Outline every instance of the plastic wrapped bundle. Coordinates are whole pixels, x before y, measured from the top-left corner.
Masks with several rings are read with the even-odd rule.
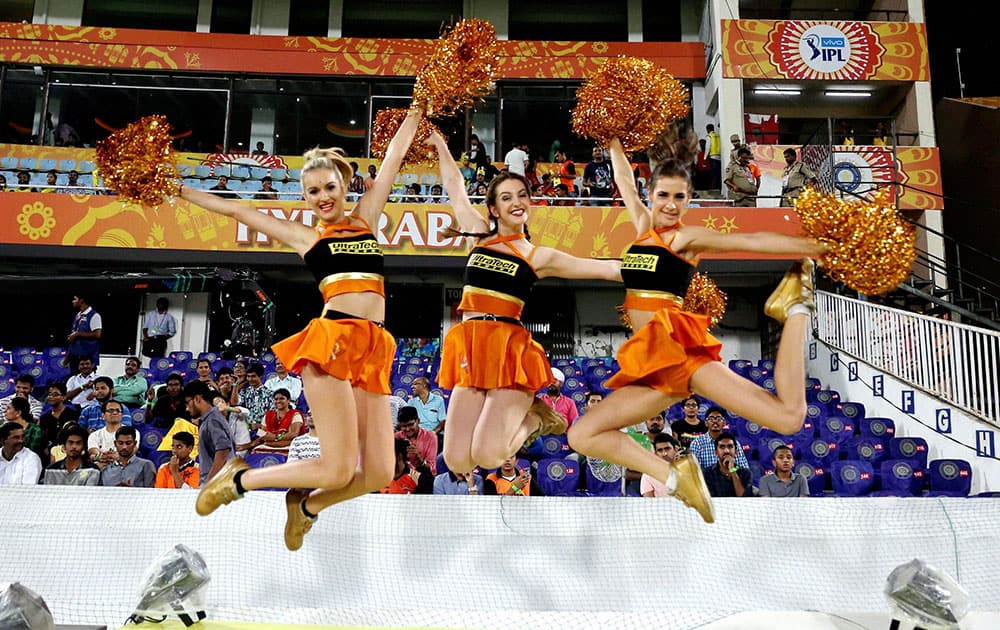
[[[12,583],[0,593],[0,628],[7,629],[16,629],[27,628],[33,630],[51,630],[55,627],[53,617],[44,600],[30,589],[19,583]]]
[[[920,560],[915,559],[896,568],[888,577],[884,592],[891,605],[904,616],[920,627],[930,630],[958,630],[960,621],[969,613],[970,604],[968,592],[950,576],[941,570],[926,564]]]
[[[705,275],[697,271],[693,276],[683,300],[682,309],[689,312],[705,315],[709,318],[709,328],[713,328],[718,325],[724,315],[726,309],[728,298],[727,294],[719,289],[715,282]]]
[[[178,175],[171,145],[170,127],[165,116],[156,115],[145,117],[110,135],[98,144],[96,150],[96,164],[106,186],[118,194],[123,200],[156,207],[178,192]]]
[[[577,90],[577,104],[572,113],[573,131],[578,135],[591,138],[605,146],[615,137],[619,138],[627,153],[646,149],[675,121],[687,115],[690,109],[688,90],[663,68],[643,59],[619,57],[608,61]]]
[[[878,295],[896,288],[908,275],[916,258],[914,227],[900,216],[896,208],[889,188],[883,188],[870,200],[848,201],[807,188],[797,199],[795,205],[805,235],[825,244],[828,249],[819,260],[821,268],[833,279],[867,295]]]
[[[406,108],[380,110],[377,114],[372,128],[371,145],[372,156],[377,159],[384,159],[390,142],[409,112]],[[437,158],[435,149],[425,144],[426,139],[434,132],[444,135],[433,123],[422,117],[420,121],[414,138],[403,160],[402,166],[436,162]]]
[[[204,598],[206,589],[210,579],[206,564],[198,553],[183,545],[179,544],[156,560],[147,570],[141,583],[140,600],[135,611],[130,619],[137,623],[151,619],[160,619],[172,615],[178,616],[186,627],[206,618]]]
[[[499,75],[499,48],[494,27],[487,21],[476,19],[463,19],[444,32],[430,58],[417,76],[414,92],[414,104],[422,108],[429,117],[451,116],[485,98],[492,90]]]

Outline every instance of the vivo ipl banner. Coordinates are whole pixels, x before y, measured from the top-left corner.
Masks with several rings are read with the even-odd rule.
[[[289,248],[228,217],[215,214],[180,200],[154,208],[124,203],[116,197],[46,193],[0,192],[0,244],[101,247],[128,249],[241,252],[291,252]],[[627,213],[622,207],[539,207],[533,208],[530,223],[535,244],[555,247],[579,257],[617,257],[637,235]],[[377,238],[388,255],[461,256],[467,254],[464,239],[445,236],[444,231],[455,222],[451,206],[440,204],[387,203],[377,228]],[[789,234],[798,233],[798,219],[790,209],[742,208],[690,208],[684,218],[687,223],[703,225],[721,232],[747,232],[767,230]],[[246,201],[259,212],[312,226],[316,217],[299,201]],[[742,259],[756,256],[738,255]]]
[[[929,66],[925,26],[921,23],[896,22],[796,21],[722,20],[723,57],[723,76],[727,78],[844,81],[878,80],[897,81],[929,81]]]

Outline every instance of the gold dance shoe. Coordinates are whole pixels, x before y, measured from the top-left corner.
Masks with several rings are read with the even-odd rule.
[[[201,487],[196,503],[196,510],[199,515],[207,516],[221,506],[243,497],[238,493],[235,483],[235,476],[239,471],[251,468],[243,458],[238,457],[228,460],[218,474]]]
[[[792,265],[774,291],[766,301],[764,311],[766,315],[782,323],[786,321],[789,309],[796,304],[802,304],[811,310],[815,308],[813,276],[815,263],[809,258],[805,258]]]
[[[287,517],[284,533],[286,547],[291,551],[295,551],[302,547],[304,535],[309,532],[316,519],[308,517],[303,512],[303,502],[309,496],[310,492],[304,489],[289,489],[285,497]]]
[[[706,523],[714,523],[714,510],[710,494],[704,479],[702,471],[697,458],[689,454],[679,456],[674,462],[672,470],[677,473],[677,485],[673,495],[698,512]]]
[[[540,420],[538,428],[529,435],[524,444],[528,445],[543,435],[557,435],[564,434],[567,429],[567,423],[564,417],[546,404],[540,398],[535,397],[528,411],[527,415],[536,415]]]

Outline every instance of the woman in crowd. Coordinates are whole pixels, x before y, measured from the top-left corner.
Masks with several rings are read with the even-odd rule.
[[[290,393],[286,388],[279,388],[273,394],[274,408],[267,411],[264,418],[264,433],[257,439],[257,446],[263,446],[269,449],[287,449],[292,439],[298,436],[304,426],[304,421],[301,412],[291,406]]]
[[[708,332],[708,317],[681,310],[681,304],[700,256],[705,253],[752,252],[775,255],[820,256],[826,247],[808,238],[770,233],[722,233],[680,222],[692,192],[692,179],[686,167],[692,152],[684,141],[674,147],[675,158],[659,164],[650,179],[651,207],[642,204],[632,177],[619,178],[617,182],[638,236],[623,254],[621,274],[627,290],[624,308],[635,333],[618,351],[620,370],[606,385],[615,391],[573,425],[568,436],[571,447],[580,453],[626,466],[666,483],[668,491],[699,511],[706,522],[715,519],[698,463],[691,456],[680,458],[672,465],[644,448],[619,429],[646,419],[693,392],[707,397],[722,407],[784,434],[794,433],[801,427],[805,414],[803,345],[813,302],[812,261],[808,258],[794,264],[765,305],[766,314],[784,323],[774,374],[777,396],[730,371],[720,360],[721,343]],[[622,144],[616,138],[609,145],[614,168],[616,173],[631,173]]]
[[[183,186],[181,197],[206,209],[233,218],[286,244],[302,257],[314,275],[326,302],[322,316],[311,321],[304,330],[272,346],[273,352],[289,370],[301,374],[320,442],[338,447],[324,450],[319,458],[250,470],[243,459],[233,459],[201,489],[196,508],[202,516],[256,488],[287,487],[285,542],[290,550],[298,549],[318,513],[329,505],[386,487],[394,473],[393,423],[389,416],[389,376],[396,343],[383,326],[385,303],[382,253],[373,230],[390,195],[392,184],[415,134],[422,112],[415,108],[410,111],[390,143],[378,177],[349,214],[344,205],[353,170],[339,149],[312,149],[305,154],[302,175],[303,199],[319,222],[315,228],[260,213],[254,207]],[[317,488],[310,494],[303,488]]]
[[[461,230],[454,233],[468,238],[473,248],[467,260],[462,301],[459,306],[464,321],[449,330],[444,343],[438,384],[452,390],[444,438],[444,457],[449,469],[465,473],[478,466],[495,468],[519,449],[531,435],[565,431],[565,421],[533,394],[552,381],[552,372],[542,347],[534,341],[519,319],[534,281],[547,277],[621,281],[619,260],[579,259],[549,247],[534,246],[528,239],[527,224],[532,199],[524,176],[503,172],[492,180],[485,195],[488,220],[472,206],[464,188],[462,176],[442,137],[434,133],[427,142],[438,151],[442,179]]]

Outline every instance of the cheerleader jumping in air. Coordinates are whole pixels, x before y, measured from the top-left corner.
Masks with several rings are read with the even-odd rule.
[[[197,513],[206,516],[222,505],[242,497],[247,490],[287,486],[285,541],[290,550],[298,549],[319,512],[329,506],[383,488],[391,482],[394,471],[393,423],[389,410],[389,377],[396,344],[382,324],[385,314],[383,256],[373,231],[390,194],[392,184],[415,134],[422,112],[412,108],[390,142],[379,176],[350,213],[345,210],[345,195],[353,170],[339,149],[312,149],[305,154],[302,175],[303,199],[319,221],[314,228],[262,214],[253,207],[183,186],[180,194],[184,199],[206,209],[233,218],[289,246],[302,257],[314,275],[326,302],[323,312],[302,331],[272,346],[275,355],[288,369],[301,374],[320,442],[325,445],[320,457],[252,470],[242,458],[231,459],[200,491],[196,505]],[[302,488],[317,488],[310,493]]]
[[[470,472],[474,467],[495,468],[538,434],[564,433],[567,421],[533,394],[554,380],[545,352],[520,322],[520,315],[534,283],[541,278],[598,279],[621,282],[619,260],[581,259],[549,247],[535,246],[529,240],[527,227],[531,206],[529,185],[523,176],[503,172],[491,181],[486,195],[487,219],[471,205],[465,190],[463,178],[442,137],[433,133],[426,143],[436,148],[439,157],[441,176],[461,230],[452,233],[467,237],[472,247],[465,269],[463,294],[459,309],[464,321],[450,329],[445,338],[438,381],[441,386],[452,390],[446,421],[443,455],[448,466],[453,471]]]
[[[692,392],[708,397],[726,409],[782,433],[792,434],[802,426],[806,411],[803,346],[813,302],[813,261],[808,257],[794,264],[765,304],[765,314],[784,324],[774,370],[776,396],[735,374],[722,364],[719,352],[722,344],[708,332],[708,317],[682,310],[680,306],[702,253],[740,252],[817,257],[824,253],[826,246],[807,238],[763,232],[745,234],[721,233],[680,222],[693,189],[680,142],[675,157],[658,165],[650,178],[650,207],[645,206],[638,195],[633,178],[626,176],[616,180],[636,231],[636,240],[624,251],[621,272],[626,288],[624,307],[635,334],[618,350],[619,372],[606,383],[614,391],[568,430],[568,442],[575,451],[646,473],[663,482],[674,495],[698,511],[706,522],[714,521],[713,507],[696,458],[683,455],[671,465],[619,430],[651,417]],[[615,137],[609,147],[615,173],[628,173],[632,171],[621,142]]]

